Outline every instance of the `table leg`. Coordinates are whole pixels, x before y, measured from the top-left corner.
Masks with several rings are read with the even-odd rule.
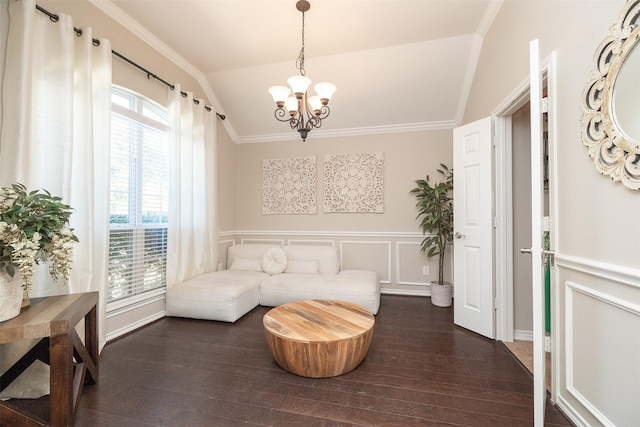
[[[85,346],[91,359],[93,362],[93,369],[89,369],[91,379],[91,383],[95,383],[98,381],[99,367],[98,342],[98,331],[97,308],[96,304],[87,314],[85,317]]]
[[[71,340],[70,331],[69,333],[50,338],[50,422],[52,427],[71,426],[73,411],[73,346]]]

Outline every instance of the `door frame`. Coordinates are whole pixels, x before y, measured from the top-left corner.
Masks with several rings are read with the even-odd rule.
[[[511,116],[529,101],[530,78],[526,77],[512,91],[493,111],[495,130],[494,142],[495,148],[494,160],[495,164],[495,214],[496,218],[495,239],[495,256],[496,340],[510,342],[514,341],[513,270],[513,250],[512,169],[512,125]],[[546,84],[548,100],[550,100],[548,109],[549,169],[550,176],[556,177],[555,167],[557,132],[556,106],[557,94],[555,77],[548,77],[555,74],[556,53],[552,53],[540,63],[543,75],[543,85]],[[552,219],[557,218],[557,202],[554,187],[549,187],[549,215]],[[551,248],[557,248],[555,241],[557,233],[555,221],[551,220]],[[554,312],[552,308],[551,313],[552,329],[554,324]],[[552,284],[554,279],[552,274]]]

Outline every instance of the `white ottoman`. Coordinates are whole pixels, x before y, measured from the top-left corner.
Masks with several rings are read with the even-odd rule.
[[[221,321],[234,322],[259,304],[259,285],[268,275],[262,272],[252,271],[238,271],[225,270],[204,274],[167,289],[166,298],[166,315],[171,316]]]

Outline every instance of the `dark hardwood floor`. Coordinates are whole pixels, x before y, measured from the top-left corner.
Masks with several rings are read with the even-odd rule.
[[[428,298],[384,295],[378,313],[371,347],[363,363],[351,373],[328,379],[308,379],[285,372],[275,364],[267,347],[262,326],[262,317],[270,308],[258,307],[234,324],[175,318],[165,318],[107,345],[100,356],[100,384],[85,387],[76,416],[76,426],[225,426],[248,425],[289,426],[422,426],[445,425],[468,426],[531,426],[533,417],[532,377],[501,343],[490,340],[453,325],[453,309],[433,307]],[[557,409],[547,404],[546,425],[571,425]]]

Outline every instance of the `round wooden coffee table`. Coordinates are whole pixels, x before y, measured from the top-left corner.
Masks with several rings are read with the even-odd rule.
[[[333,377],[352,371],[362,362],[370,345],[375,319],[369,311],[358,305],[342,301],[328,300],[305,300],[285,304],[269,311],[263,319],[267,342],[274,358],[278,365],[287,371],[297,375],[313,378]]]

